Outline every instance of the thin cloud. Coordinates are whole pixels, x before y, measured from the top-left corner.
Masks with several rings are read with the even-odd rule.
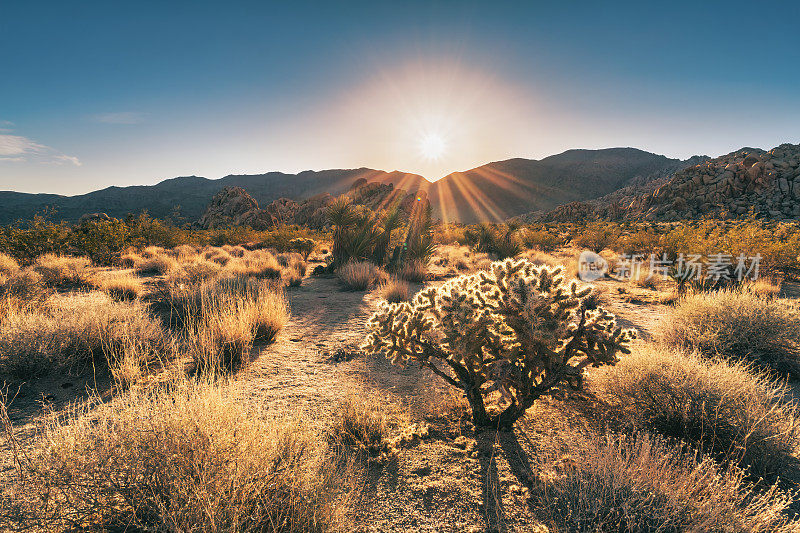
[[[76,157],[65,154],[51,147],[44,145],[24,136],[5,134],[0,134],[0,161],[5,162],[23,162],[28,160],[42,163],[57,164],[71,164],[77,166],[82,166],[81,161]]]
[[[144,113],[125,111],[127,112],[115,112],[98,114],[92,116],[92,120],[96,122],[110,124],[118,124],[127,125],[138,124],[144,121],[145,117]]]

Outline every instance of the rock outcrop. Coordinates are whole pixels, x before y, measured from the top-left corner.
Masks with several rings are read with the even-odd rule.
[[[647,220],[671,221],[709,216],[720,218],[735,218],[752,212],[757,216],[770,219],[800,219],[800,145],[783,144],[769,151],[751,148],[745,148],[678,172],[667,182],[649,195],[635,198],[626,209],[626,218],[643,218]]]
[[[273,224],[267,212],[259,208],[257,201],[242,188],[238,187],[227,187],[216,193],[198,223],[204,230],[237,225],[246,225],[258,230],[265,229]]]

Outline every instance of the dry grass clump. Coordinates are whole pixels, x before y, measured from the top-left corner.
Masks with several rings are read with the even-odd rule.
[[[38,527],[42,530],[135,530],[140,531],[279,532],[330,532],[342,518],[337,498],[342,495],[346,480],[322,442],[302,420],[284,418],[265,411],[245,407],[229,387],[209,384],[179,383],[167,388],[152,390],[135,389],[107,404],[100,403],[48,420],[39,433],[35,452],[18,456],[20,473],[17,483],[7,488],[4,498],[13,511],[7,527]]]
[[[265,250],[255,250],[247,253],[243,257],[231,262],[227,265],[227,269],[232,275],[245,276],[251,276],[259,278],[274,279],[279,279],[282,275],[282,268],[278,261],[273,254]]]
[[[92,261],[86,257],[81,257],[61,256],[54,254],[45,254],[38,257],[32,266],[34,270],[42,276],[42,281],[47,285],[58,287],[75,287],[88,285],[90,281],[91,277],[89,270]]]
[[[135,300],[139,298],[144,294],[145,290],[144,284],[142,280],[129,272],[119,271],[112,271],[101,274],[94,279],[94,284],[98,289],[107,294],[116,300]]]
[[[751,468],[759,476],[774,476],[794,457],[800,446],[800,424],[796,407],[785,400],[787,393],[786,386],[771,381],[767,375],[752,372],[740,364],[703,359],[697,355],[670,351],[663,348],[649,346],[621,359],[617,366],[604,368],[593,374],[592,383],[621,413],[625,424],[634,429],[654,430],[667,436],[697,443],[702,450]]]
[[[552,529],[559,531],[681,532],[722,532],[787,533],[797,531],[800,524],[786,517],[794,497],[774,486],[760,493],[747,481],[743,471],[733,466],[723,468],[710,458],[698,460],[691,450],[672,447],[655,437],[642,434],[632,438],[613,437],[585,442],[571,454],[539,459],[544,462],[530,500],[539,518]]]
[[[297,287],[301,286],[304,278],[302,274],[298,270],[292,269],[287,271],[285,276],[286,284],[290,287]]]
[[[170,256],[171,255],[181,262],[191,261],[198,256],[198,248],[190,245],[185,244],[174,247],[170,252]]]
[[[436,250],[431,262],[433,266],[442,268],[446,270],[448,274],[455,275],[474,272],[478,270],[486,270],[492,262],[487,253],[472,251],[468,246],[458,245],[440,245],[436,246]]]
[[[132,256],[134,272],[138,275],[165,275],[179,266],[178,260],[165,253],[152,253],[148,255],[138,256]]]
[[[374,397],[366,400],[362,398],[357,399],[347,398],[340,403],[333,418],[333,422],[328,429],[328,438],[334,445],[356,450],[365,454],[369,457],[376,457],[385,456],[388,451],[388,437],[390,429],[389,415],[384,404]]]
[[[365,291],[377,285],[387,278],[386,273],[373,263],[365,261],[359,262],[350,262],[337,269],[336,274],[345,290],[358,291]]]
[[[220,247],[232,257],[236,257],[239,258],[244,256],[247,250],[241,246],[224,245]]]
[[[678,301],[673,311],[664,321],[660,334],[664,341],[670,345],[695,349],[709,356],[718,356],[734,360],[747,360],[783,373],[800,376],[800,314],[781,300],[762,297],[750,291],[734,290],[721,290],[712,292],[691,294]]]
[[[428,266],[425,261],[415,260],[404,262],[398,270],[396,275],[400,278],[407,281],[416,282],[424,282],[427,278],[428,270]]]
[[[208,260],[216,263],[223,266],[227,265],[232,258],[230,254],[222,248],[210,247],[203,252],[202,257]]]
[[[761,277],[755,280],[744,281],[739,287],[739,290],[745,292],[749,292],[758,296],[770,299],[778,297],[781,290],[781,281],[777,279]]]
[[[198,257],[189,262],[183,263],[177,268],[171,271],[168,275],[168,283],[187,283],[191,284],[198,283],[215,278],[221,275],[223,271],[223,267],[218,263],[201,257]]]
[[[286,324],[289,318],[288,304],[281,289],[267,281],[238,277],[217,280],[198,286],[193,286],[175,293],[174,305],[184,317],[184,327],[192,354],[198,366],[204,370],[229,371],[244,362],[255,341],[273,342],[277,334]]]
[[[121,346],[126,345],[132,340],[159,348],[166,343],[166,334],[158,320],[150,314],[145,306],[138,302],[115,302],[104,294],[95,292],[86,294],[65,296],[53,296],[40,306],[11,309],[0,324],[0,372],[23,378],[43,374],[54,369],[70,369],[90,364],[106,364],[111,354]]]
[[[409,285],[406,281],[392,277],[377,287],[377,295],[390,303],[397,303],[410,300],[412,296],[411,290]]]
[[[17,261],[12,257],[6,254],[0,252],[0,275],[10,276],[15,274],[19,269],[20,267]]]
[[[24,300],[32,300],[39,296],[43,295],[45,289],[42,277],[39,273],[31,268],[24,268],[7,277],[0,275],[0,296],[6,296]]]

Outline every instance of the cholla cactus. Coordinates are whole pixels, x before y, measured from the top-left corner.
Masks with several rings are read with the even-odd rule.
[[[602,309],[589,310],[583,301],[591,293],[591,288],[579,288],[575,281],[568,285],[564,282],[560,268],[538,266],[526,260],[509,260],[493,263],[490,270],[455,278],[438,287],[427,288],[419,292],[410,303],[382,304],[368,322],[369,334],[361,348],[370,353],[384,352],[393,363],[404,364],[412,360],[428,368],[450,384],[463,390],[471,406],[475,426],[509,429],[539,397],[561,382],[580,386],[582,370],[589,365],[615,364],[617,352],[629,353],[628,346],[636,331],[617,328],[614,316]],[[493,391],[501,392],[500,413],[489,416],[483,397]]]

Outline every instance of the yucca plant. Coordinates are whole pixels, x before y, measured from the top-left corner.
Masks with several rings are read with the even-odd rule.
[[[579,388],[583,369],[590,365],[615,364],[618,352],[629,353],[628,345],[636,332],[616,327],[615,317],[601,308],[590,310],[584,302],[592,288],[579,288],[576,281],[566,284],[559,267],[538,266],[526,260],[494,262],[490,270],[455,278],[440,286],[423,289],[408,303],[382,303],[367,325],[370,332],[362,348],[369,353],[384,353],[393,363],[404,364],[412,360],[428,368],[450,384],[463,390],[470,404],[475,425],[480,428],[509,429],[538,398],[559,384],[568,383]],[[499,411],[489,414],[484,398],[493,391],[500,391]]]

